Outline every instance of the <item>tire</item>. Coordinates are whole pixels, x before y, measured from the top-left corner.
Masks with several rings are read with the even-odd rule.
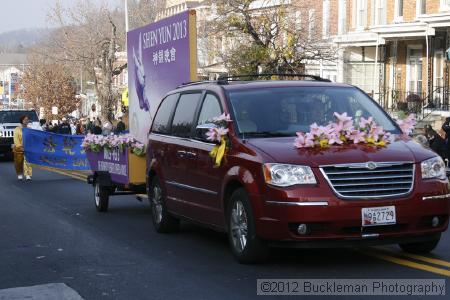
[[[256,234],[255,221],[248,196],[246,192],[242,187],[232,193],[227,209],[228,236],[231,250],[238,262],[244,264],[251,264],[263,262],[269,257],[269,248],[266,243],[259,238]]]
[[[97,211],[101,212],[105,212],[108,210],[109,202],[109,192],[108,188],[101,186],[99,182],[97,180],[94,185],[94,201]]]
[[[434,250],[437,246],[440,240],[440,235],[439,237],[433,240],[424,242],[413,243],[403,244],[399,244],[400,248],[405,252],[407,252],[415,254],[425,254],[429,253]]]
[[[180,220],[174,217],[168,212],[166,202],[166,197],[163,191],[158,178],[154,177],[151,182],[148,194],[151,206],[152,212],[152,219],[155,230],[159,233],[170,233],[178,231],[180,224]]]

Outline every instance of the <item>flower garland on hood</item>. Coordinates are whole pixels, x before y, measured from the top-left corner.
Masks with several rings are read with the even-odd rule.
[[[133,136],[129,134],[123,135],[111,135],[105,136],[101,135],[87,134],[83,141],[82,146],[85,151],[90,151],[98,153],[104,148],[109,149],[119,149],[120,151],[124,151],[125,147],[129,147],[132,153],[136,154],[138,156],[144,156],[146,152],[145,145],[137,141]]]
[[[367,118],[361,117],[357,123],[352,117],[347,116],[347,113],[340,114],[336,112],[334,114],[338,122],[328,124],[327,126],[320,126],[314,123],[310,126],[310,131],[306,133],[302,132],[298,132],[294,144],[295,148],[311,148],[316,147],[325,148],[331,145],[354,144],[365,144],[380,147],[384,147],[389,141],[390,133],[384,131],[382,127],[375,122],[372,117]],[[416,123],[416,118],[414,114],[410,114],[405,120],[396,120],[404,135],[411,134]]]

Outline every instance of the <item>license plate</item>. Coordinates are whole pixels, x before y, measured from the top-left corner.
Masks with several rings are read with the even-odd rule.
[[[383,207],[378,207],[362,208],[362,227],[368,226],[389,225],[396,224],[396,215],[395,206],[387,206]]]

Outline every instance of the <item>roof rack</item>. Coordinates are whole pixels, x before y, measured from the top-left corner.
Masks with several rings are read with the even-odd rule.
[[[306,74],[286,73],[262,73],[260,74],[247,74],[243,75],[225,76],[220,76],[218,80],[219,85],[220,84],[226,84],[231,81],[246,81],[241,79],[244,78],[252,78],[269,77],[269,78],[273,76],[284,77],[297,77],[310,78],[317,81],[327,82],[331,82],[331,80],[322,78],[322,77],[315,75]]]
[[[195,81],[183,83],[181,85],[177,86],[177,89],[180,88],[188,86],[199,85],[199,84],[214,83],[218,83],[218,80],[206,80],[204,81]]]
[[[249,81],[248,79],[254,78],[267,77],[269,78],[273,76],[286,77],[297,77],[310,78],[316,81],[331,82],[331,80],[320,77],[321,76],[306,74],[300,74],[290,73],[286,74],[282,73],[264,73],[260,74],[249,74],[229,76],[221,76],[216,80],[195,81],[191,82],[183,83],[176,88],[178,88],[209,83],[222,84],[228,84],[228,82],[237,81]],[[246,80],[241,78],[249,78]]]

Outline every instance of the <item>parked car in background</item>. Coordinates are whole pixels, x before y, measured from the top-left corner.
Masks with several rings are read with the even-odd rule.
[[[5,110],[0,110],[0,156],[8,155],[12,152],[13,138],[14,129],[20,125],[19,118],[24,115],[28,116],[30,123],[30,128],[35,128],[39,127],[39,120],[36,111],[30,110],[7,109]]]

